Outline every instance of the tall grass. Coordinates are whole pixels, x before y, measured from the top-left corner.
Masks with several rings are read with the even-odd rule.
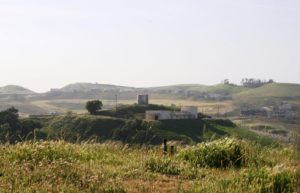
[[[0,192],[103,192],[211,192],[277,192],[296,192],[296,175],[297,161],[294,151],[288,147],[264,147],[245,141],[229,138],[225,138],[216,141],[185,147],[177,147],[178,151],[175,155],[163,155],[161,148],[157,146],[131,147],[118,143],[83,143],[73,144],[62,141],[32,142],[24,142],[13,145],[0,145]]]
[[[186,150],[181,152],[181,156],[186,160],[190,162],[197,167],[211,167],[222,168],[231,166],[238,167],[242,166],[243,162],[245,162],[245,150],[241,141],[232,138],[224,138],[226,139],[216,140],[212,142],[199,144],[196,146],[191,148],[187,148]]]

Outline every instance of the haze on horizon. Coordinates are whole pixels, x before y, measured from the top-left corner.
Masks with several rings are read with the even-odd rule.
[[[39,92],[46,91],[52,88],[58,88],[70,83],[79,82],[93,82],[140,87],[190,83],[207,84],[215,84],[226,78],[237,84],[244,77],[267,79],[271,78],[279,82],[300,83],[300,0],[255,0],[251,1],[241,0],[214,0],[210,1],[198,0],[164,0],[141,1],[137,0],[113,0],[109,1],[87,0],[46,0],[42,1],[0,0],[0,86],[11,84],[20,85]]]

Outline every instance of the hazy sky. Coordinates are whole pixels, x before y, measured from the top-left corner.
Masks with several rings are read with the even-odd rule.
[[[279,82],[291,82],[300,83],[300,0],[294,0],[25,0],[0,0],[0,85],[15,84],[27,87],[36,91],[44,91],[76,82],[94,82],[143,87],[184,83],[215,84],[226,78],[238,83],[244,77],[250,77],[266,79],[272,78]]]

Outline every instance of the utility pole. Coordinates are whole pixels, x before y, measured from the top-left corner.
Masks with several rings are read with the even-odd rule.
[[[118,101],[118,95],[116,93],[115,97],[116,97],[115,101],[115,105],[116,111],[117,113]]]
[[[217,116],[219,119],[220,107],[218,103],[218,109]]]

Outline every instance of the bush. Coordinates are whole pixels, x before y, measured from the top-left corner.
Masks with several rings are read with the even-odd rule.
[[[182,157],[186,160],[190,162],[195,166],[200,167],[206,167],[225,168],[231,166],[238,167],[242,166],[244,160],[243,153],[244,152],[243,145],[241,141],[233,138],[225,138],[221,139],[211,142],[198,144],[197,146],[187,149],[181,152],[180,155]]]
[[[101,111],[102,105],[103,107],[102,101],[97,100],[93,100],[91,101],[87,101],[86,105],[86,109],[87,109],[89,113],[95,115],[100,109]]]

